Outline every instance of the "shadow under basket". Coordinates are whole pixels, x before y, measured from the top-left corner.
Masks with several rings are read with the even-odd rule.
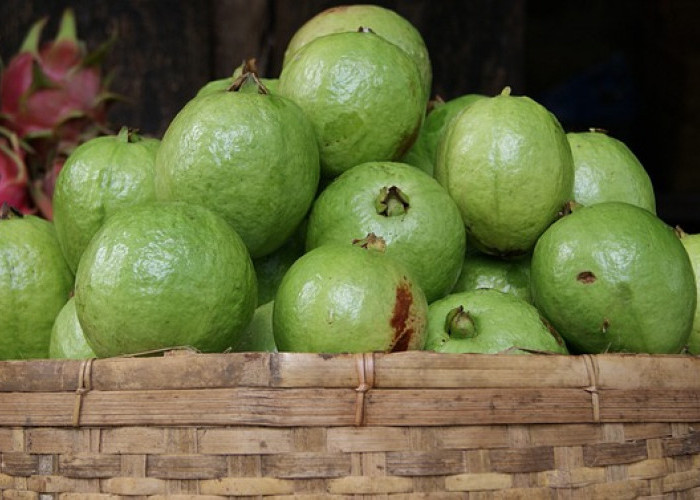
[[[137,497],[146,498],[207,499],[239,497],[292,499],[331,498],[542,499],[700,499],[700,357],[648,355],[482,355],[417,352],[386,354],[332,355],[277,353],[200,354],[173,350],[160,357],[124,357],[82,361],[68,360],[0,361],[0,497],[86,499]]]

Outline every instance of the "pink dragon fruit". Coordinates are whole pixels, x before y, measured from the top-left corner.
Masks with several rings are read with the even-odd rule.
[[[42,215],[51,219],[51,199],[54,181],[66,156],[78,145],[98,135],[110,132],[107,125],[107,107],[117,96],[106,90],[106,85],[101,76],[100,62],[114,40],[114,36],[92,53],[88,54],[82,42],[77,39],[74,12],[70,9],[65,9],[55,39],[40,46],[40,38],[47,19],[41,19],[31,27],[18,53],[12,58],[3,72],[0,81],[0,124],[14,132],[32,146],[33,154],[27,156],[32,196]]]
[[[26,166],[24,162],[25,152],[21,147],[19,139],[17,135],[6,129],[0,127],[0,205],[6,203],[20,212],[26,214],[34,213],[28,189],[28,183],[29,179]]]

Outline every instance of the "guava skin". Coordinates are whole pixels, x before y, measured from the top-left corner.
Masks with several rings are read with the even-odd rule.
[[[419,132],[425,109],[422,95],[420,75],[415,64],[401,49],[372,32],[347,32],[327,35],[313,40],[300,49],[282,70],[279,80],[278,92],[297,103],[304,111],[313,124],[319,147],[322,175],[326,177],[334,177],[354,166],[369,161],[392,161],[398,159],[412,146]]]
[[[6,219],[0,218],[0,304],[0,360],[48,358],[51,332],[55,318],[69,298],[73,285],[74,278],[59,246],[53,223],[32,215],[12,215]]]
[[[82,144],[69,156],[57,178],[53,201],[55,226],[60,245],[73,272],[77,270],[79,260],[88,243],[107,217],[119,210],[139,204],[155,201],[154,171],[156,154],[160,143],[158,139],[130,136],[131,132],[123,128],[119,135],[97,137]]]
[[[531,268],[531,291],[535,305],[577,352],[590,353],[614,352],[651,353],[679,353],[686,344],[691,330],[696,306],[696,287],[691,262],[681,242],[672,229],[647,210],[622,202],[604,202],[587,207],[580,207],[553,224],[539,239],[533,253]]]
[[[272,319],[274,304],[272,300],[257,307],[254,314],[253,318],[248,326],[240,336],[237,341],[232,347],[233,352],[278,352],[274,340]]]
[[[288,239],[307,213],[315,196],[320,176],[319,155],[313,127],[300,108],[289,100],[278,95],[259,93],[258,87],[245,84],[239,91],[221,91],[195,98],[187,103],[170,124],[164,135],[156,160],[156,193],[159,200],[176,200],[200,204],[225,218],[242,238],[254,259],[275,251]]]
[[[307,250],[331,243],[351,245],[353,241],[372,233],[383,238],[386,244],[385,254],[396,259],[407,268],[423,291],[429,303],[449,293],[461,272],[466,242],[465,231],[458,208],[442,186],[425,173],[406,164],[394,162],[368,162],[354,167],[342,174],[317,197],[309,216],[306,243]],[[401,209],[399,214],[389,215],[386,206],[378,208],[377,204],[383,190],[388,190],[396,187],[407,200],[407,206]]]
[[[157,202],[121,211],[109,218],[88,245],[78,267],[75,289],[75,301],[78,318],[88,343],[99,358],[180,346],[189,346],[204,352],[221,352],[231,347],[250,322],[256,305],[257,290],[253,265],[244,243],[227,222],[204,207],[180,202]]]
[[[532,302],[530,287],[530,266],[531,258],[530,254],[520,258],[504,259],[479,252],[473,252],[465,256],[461,272],[453,288],[452,293],[467,291],[482,288],[490,288],[511,294],[529,303]]]
[[[567,138],[571,147],[574,163],[574,176],[573,199],[584,206],[607,201],[617,201],[630,203],[642,207],[655,214],[656,210],[655,195],[649,175],[632,151],[622,142],[600,131],[593,130],[588,132],[568,133]]]
[[[421,349],[424,345],[428,303],[421,289],[415,285],[407,270],[392,258],[379,251],[351,245],[328,244],[309,251],[293,264],[283,279],[275,298],[273,316],[273,330],[276,344],[280,352],[357,353],[378,351],[387,352]]]
[[[437,149],[441,139],[451,120],[463,110],[477,100],[486,97],[479,94],[466,94],[445,102],[435,101],[434,107],[427,113],[419,134],[414,144],[403,157],[401,161],[417,167],[432,176],[434,172],[437,154]]]
[[[573,184],[573,161],[566,135],[555,117],[541,105],[526,96],[511,96],[507,87],[501,95],[476,101],[456,116],[440,142],[434,174],[436,179],[446,188],[460,209],[469,239],[484,253],[502,256],[516,256],[528,253],[544,230],[554,221],[571,196]]]
[[[431,91],[432,77],[432,70],[428,50],[420,32],[406,19],[393,10],[375,5],[366,5],[358,4],[332,7],[321,12],[310,19],[294,33],[284,53],[283,66],[288,65],[298,51],[316,38],[334,33],[349,32],[357,31],[361,26],[370,29],[375,33],[400,48],[413,60],[420,72],[423,92],[424,96],[423,103],[427,102]]]
[[[55,359],[86,359],[96,357],[94,352],[87,342],[77,317],[75,306],[75,300],[72,296],[61,310],[55,320],[51,334],[49,349],[49,357]]]
[[[534,306],[510,294],[493,289],[479,289],[451,294],[431,304],[428,313],[428,332],[425,349],[439,352],[454,353],[499,353],[526,354],[533,351],[541,351],[562,354],[569,353],[563,340],[542,318]],[[467,336],[461,337],[456,333],[450,334],[446,320],[450,312],[461,306],[471,317],[473,331]]]
[[[679,230],[676,231],[680,233],[680,239],[688,254],[695,274],[696,286],[697,293],[700,294],[700,234],[687,234]],[[687,351],[691,354],[696,355],[700,355],[700,308],[696,307],[693,323],[693,326],[687,344]]]
[[[289,268],[305,251],[305,246],[307,219],[305,219],[286,242],[280,247],[272,253],[257,259],[252,259],[256,274],[258,286],[258,304],[265,304],[273,300],[280,283],[284,275]]]

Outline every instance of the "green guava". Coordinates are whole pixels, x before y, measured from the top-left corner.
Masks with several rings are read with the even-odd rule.
[[[567,349],[563,339],[539,313],[534,306],[513,295],[493,289],[479,289],[451,294],[431,304],[428,313],[428,331],[425,349],[439,352],[458,353],[501,353],[526,354],[534,351],[567,354]]]
[[[318,196],[309,215],[306,243],[307,250],[331,243],[350,245],[354,240],[362,238],[369,233],[382,237],[386,245],[386,255],[398,260],[407,268],[430,302],[445,295],[451,290],[459,275],[465,251],[465,231],[458,208],[442,186],[426,173],[406,164],[394,162],[368,162],[354,167],[343,173]]]
[[[225,220],[202,206],[180,202],[155,202],[120,211],[108,218],[89,244],[80,262],[76,276],[75,297],[77,315],[89,344],[99,358],[179,346],[189,346],[204,352],[221,352],[234,345],[251,320],[256,306],[257,289],[252,261],[242,240]]]
[[[355,245],[327,244],[309,251],[294,263],[284,277],[275,298],[273,316],[273,329],[275,341],[279,351],[332,353],[387,352],[421,349],[424,343],[428,306],[422,290],[417,286],[404,266],[381,250],[382,240],[371,235]]]
[[[154,173],[155,160],[160,141],[152,138],[145,138],[124,127],[117,135],[103,136],[91,139],[77,147],[67,159],[57,178],[53,200],[55,226],[59,242],[70,267],[75,272],[84,249],[107,217],[124,208],[155,200]]]
[[[676,227],[676,231],[679,236],[682,243],[689,256],[695,277],[697,294],[700,294],[700,234],[688,234]],[[700,308],[696,307],[693,322],[693,326],[687,344],[687,351],[691,354],[696,355],[700,355]]]
[[[395,11],[376,5],[355,4],[332,7],[317,14],[309,20],[296,31],[288,44],[284,54],[283,67],[289,65],[300,49],[316,38],[334,33],[357,31],[361,27],[367,27],[380,36],[403,50],[413,61],[419,69],[423,94],[423,103],[427,102],[431,92],[432,76],[432,70],[428,51],[422,36],[413,24]]]
[[[57,239],[53,223],[32,215],[22,215],[10,208],[6,203],[0,209],[0,297],[0,359],[48,358],[51,332],[56,316],[69,298],[73,285],[73,275],[64,257]]]
[[[464,109],[477,100],[486,97],[479,94],[466,94],[453,99],[446,102],[439,98],[431,101],[430,109],[425,118],[416,141],[403,157],[401,161],[419,168],[432,176],[436,161],[438,145],[451,121],[456,116]]]
[[[529,303],[533,302],[530,291],[530,270],[531,254],[518,258],[506,259],[477,252],[469,253],[465,256],[460,276],[452,289],[452,293],[462,292],[484,288],[495,289],[505,293],[509,293]]]
[[[567,137],[573,155],[574,171],[573,199],[580,204],[589,205],[606,201],[618,201],[630,203],[656,213],[655,195],[650,177],[638,159],[623,142],[608,135],[600,130],[592,129],[586,132],[568,133]]]
[[[232,347],[233,352],[276,352],[277,350],[273,333],[273,315],[274,301],[270,301],[257,307],[251,322],[239,337],[237,342]]]
[[[508,87],[498,96],[477,100],[452,121],[438,148],[435,177],[448,191],[459,207],[470,239],[482,252],[503,256],[523,255],[531,250],[540,235],[557,217],[571,195],[573,183],[573,161],[566,136],[558,121],[548,110],[528,97],[511,95]]]
[[[273,300],[280,283],[284,275],[289,268],[305,251],[305,245],[307,221],[305,218],[300,225],[286,242],[279,248],[270,254],[257,259],[252,259],[256,274],[258,286],[258,304],[264,304]]]
[[[94,352],[87,342],[77,317],[74,297],[71,297],[58,314],[56,318],[52,329],[49,347],[49,357],[56,359],[86,359],[96,357]]]
[[[603,202],[587,207],[580,207],[551,225],[539,239],[534,249],[531,266],[531,290],[534,303],[565,339],[571,348],[584,353],[618,352],[651,353],[678,353],[686,345],[692,326],[696,305],[696,284],[691,262],[680,240],[671,228],[649,211],[624,202]]]
[[[225,91],[232,87],[236,81],[243,73],[252,71],[258,74],[254,59],[249,59],[234,70],[232,76],[210,81],[200,88],[196,95],[197,97],[221,91]],[[267,78],[259,77],[259,81],[265,88],[268,93],[277,93],[278,78]]]
[[[322,174],[327,177],[334,177],[354,166],[367,161],[391,161],[400,158],[412,145],[418,135],[425,108],[422,96],[420,75],[415,64],[401,49],[372,32],[356,31],[332,34],[317,38],[304,45],[283,68],[279,80],[278,92],[297,103],[304,111],[313,124],[319,146]]]
[[[245,73],[231,89],[197,97],[188,102],[169,125],[163,137],[156,160],[156,193],[160,200],[176,200],[201,204],[223,217],[243,239],[252,257],[257,258],[273,252],[289,238],[306,214],[315,196],[320,174],[319,155],[313,127],[299,106],[279,95],[266,93],[252,73]]]

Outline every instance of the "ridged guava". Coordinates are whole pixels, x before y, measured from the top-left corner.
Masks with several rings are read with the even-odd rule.
[[[569,145],[561,125],[547,109],[528,97],[511,95],[508,87],[499,95],[478,100],[464,110],[451,122],[439,146],[434,176],[448,191],[459,207],[470,239],[478,248],[486,253],[503,256],[523,255],[531,250],[540,235],[556,218],[570,198],[573,184],[573,162]]]
[[[587,205],[608,201],[617,201],[631,203],[656,213],[655,195],[650,177],[638,159],[623,142],[610,136],[601,130],[592,129],[586,132],[568,133],[567,138],[571,147],[574,164],[574,176],[573,199],[580,204]]]
[[[154,172],[156,154],[161,141],[143,137],[124,127],[117,135],[103,136],[92,139],[82,144],[70,154],[57,178],[53,200],[55,226],[60,245],[71,268],[75,272],[84,249],[107,217],[122,209],[139,204],[155,201]]]

